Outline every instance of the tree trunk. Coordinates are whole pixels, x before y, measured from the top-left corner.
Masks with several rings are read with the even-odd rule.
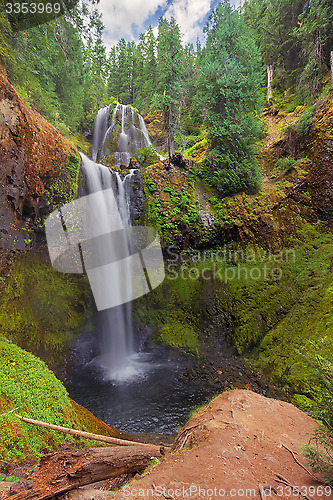
[[[332,50],[330,54],[331,70],[331,83],[333,86],[333,52]]]
[[[170,104],[168,107],[168,131],[169,159],[175,154],[175,143],[174,136],[172,128],[173,123],[173,119],[172,108]]]
[[[271,99],[273,95],[272,85],[273,75],[273,64],[269,64],[271,65],[267,65],[267,82],[268,80],[267,87],[267,100]]]
[[[41,460],[40,468],[37,474],[24,481],[24,485],[28,484],[25,490],[10,497],[13,500],[46,500],[63,493],[82,486],[117,476],[125,473],[142,471],[152,458],[162,455],[155,447],[150,448],[144,448],[140,446],[127,447],[113,446],[115,447],[95,448],[87,448],[79,450],[51,454],[44,456]],[[16,483],[16,488],[19,483]]]
[[[45,422],[27,418],[19,415],[15,414],[16,417],[25,422],[44,428],[50,429],[61,432],[65,434],[75,435],[83,438],[88,439],[105,442],[111,444],[123,446],[132,446],[134,445],[152,448],[154,445],[146,443],[143,443],[120,439],[108,436],[99,435],[78,430],[68,428],[51,424]]]

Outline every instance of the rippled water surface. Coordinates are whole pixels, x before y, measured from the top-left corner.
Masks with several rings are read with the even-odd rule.
[[[179,374],[184,362],[181,358],[169,357],[168,352],[162,349],[155,352],[137,354],[135,359],[130,360],[128,370],[129,376],[127,381],[111,381],[107,373],[96,360],[81,368],[67,386],[70,396],[77,402],[88,409],[97,417],[121,431],[130,432],[145,432],[174,433],[178,427],[185,423],[191,410],[208,398],[190,384],[179,380]]]

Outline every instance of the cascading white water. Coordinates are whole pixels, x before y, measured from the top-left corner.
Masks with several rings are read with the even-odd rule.
[[[98,152],[102,146],[108,127],[108,120],[109,106],[99,109],[95,120],[93,133],[91,154],[93,161],[96,161]]]
[[[150,146],[151,142],[142,116],[138,114],[135,108],[118,103],[113,111],[111,123],[109,126],[109,107],[102,108],[97,114],[94,125],[91,160],[81,153],[82,163],[81,169],[85,180],[84,194],[88,195],[98,191],[104,192],[111,187],[116,195],[118,209],[125,233],[129,234],[131,222],[130,217],[130,196],[131,180],[136,169],[132,169],[123,179],[120,174],[95,161],[102,162],[104,157],[113,158],[114,165],[127,164],[135,151],[145,146]],[[145,368],[136,359],[131,301],[124,304],[98,312],[101,335],[101,354],[98,358],[99,363],[107,373],[107,377],[113,380],[124,381],[142,372]],[[99,203],[89,208],[92,212],[89,216],[93,224],[102,225],[101,235],[109,233],[109,239],[104,246],[96,242],[92,249],[97,262],[103,263],[107,261],[107,248],[111,249],[117,243],[119,252],[119,242],[112,241],[112,230],[108,222],[114,209],[104,193]],[[119,292],[124,286],[129,293],[132,288],[132,277],[131,260],[126,258],[126,267],[122,266],[119,274],[114,277],[113,289],[119,286]],[[117,136],[116,145],[116,150],[111,153],[107,146],[108,141],[114,143]],[[129,248],[123,248],[123,255],[127,254]],[[130,237],[124,245],[130,246]]]
[[[132,307],[130,302],[98,313],[101,332],[101,355],[98,359],[99,364],[105,369],[108,378],[119,381],[123,381],[138,373],[138,366],[135,362],[135,351],[132,316]],[[123,180],[119,174],[106,167],[91,160],[81,153],[82,162],[81,167],[85,182],[85,194],[90,194],[99,191],[103,192],[109,188],[118,191],[117,200],[118,208],[125,231],[130,227],[129,207],[130,181],[134,173],[134,168]],[[114,245],[111,225],[109,224],[111,207],[108,198],[104,194],[99,202],[90,207],[91,212],[90,217],[94,224],[99,224],[103,227],[100,232],[109,235],[109,245]],[[116,275],[112,285],[114,289],[125,285],[128,290],[132,288],[132,274],[129,260],[127,267],[121,269],[121,275]],[[97,241],[93,248],[97,261],[107,262],[107,245],[103,246]]]
[[[110,107],[104,108],[98,112],[95,122],[93,138],[92,157],[94,161],[102,161],[107,158],[109,163],[117,166],[124,165],[128,166],[131,156],[135,156],[135,152],[144,147],[151,147],[155,154],[162,160],[165,159],[159,155],[152,145],[143,117],[137,111],[134,107],[118,103],[113,110],[111,119],[110,112]]]

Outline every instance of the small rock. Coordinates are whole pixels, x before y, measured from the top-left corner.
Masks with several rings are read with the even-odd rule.
[[[33,485],[33,481],[30,479],[23,479],[19,481],[12,484],[9,491],[9,496],[15,495],[24,491],[32,489]]]

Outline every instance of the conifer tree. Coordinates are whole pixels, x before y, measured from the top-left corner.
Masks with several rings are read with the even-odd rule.
[[[177,112],[182,95],[184,70],[183,59],[183,51],[181,43],[180,30],[173,17],[170,21],[160,17],[158,29],[158,51],[157,64],[158,82],[157,86],[158,90],[154,97],[154,103],[157,108],[164,111],[165,121],[168,137],[168,141],[169,157],[175,153],[175,143],[174,134],[177,121]]]
[[[214,11],[206,28],[207,39],[200,78],[201,88],[201,98],[204,109],[205,119],[209,134],[210,150],[204,162],[202,172],[206,180],[218,189],[222,195],[229,195],[239,191],[254,191],[258,188],[259,176],[256,165],[255,150],[253,145],[260,131],[259,119],[257,115],[260,109],[259,89],[262,83],[262,71],[260,54],[250,33],[239,13],[232,9],[228,1],[224,1]]]

